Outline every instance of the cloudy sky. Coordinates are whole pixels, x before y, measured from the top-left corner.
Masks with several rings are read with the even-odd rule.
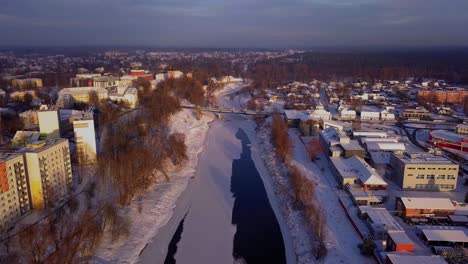
[[[468,46],[468,0],[0,0],[0,46],[16,45],[29,46],[132,45],[178,47],[276,47],[361,46]]]

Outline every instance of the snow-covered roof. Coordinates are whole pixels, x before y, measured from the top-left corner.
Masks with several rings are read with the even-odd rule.
[[[400,198],[404,205],[406,209],[421,209],[444,210],[454,210],[455,207],[449,198],[432,198],[426,197],[422,198],[418,197],[400,197]]]
[[[428,229],[422,229],[422,231],[424,235],[428,241],[443,241],[456,242],[460,242],[464,243],[468,242],[468,238],[464,231],[460,230],[450,230]]]
[[[386,138],[390,135],[386,132],[380,131],[354,131],[353,134],[354,137],[375,137]]]
[[[333,157],[329,159],[335,166],[335,167],[343,178],[358,178],[362,184],[367,185],[388,185],[377,173],[369,164],[362,159],[356,156],[352,156],[351,158],[345,159],[341,157]]]
[[[380,142],[368,142],[367,141],[366,146],[367,151],[404,151],[406,150],[405,145],[404,143],[381,142]]]
[[[309,115],[308,113],[304,111],[292,110],[284,110],[285,115],[288,120],[309,120]]]
[[[427,256],[412,255],[406,254],[400,254],[390,253],[392,254],[387,254],[387,258],[390,259],[391,263],[396,264],[447,264],[447,263],[442,257],[437,255]]]
[[[405,231],[393,230],[392,230],[388,232],[388,234],[393,241],[397,244],[413,244],[413,242],[408,236]]]
[[[465,139],[468,139],[468,136],[455,133],[450,131],[444,130],[435,130],[431,132],[431,136],[434,138],[441,139],[453,142],[461,142]]]
[[[387,209],[383,208],[368,206],[359,206],[359,210],[362,212],[367,214],[370,220],[374,226],[378,226],[388,231],[391,230],[404,231],[404,230],[393,216],[389,213]]]

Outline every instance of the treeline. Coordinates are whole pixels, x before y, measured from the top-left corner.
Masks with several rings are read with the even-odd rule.
[[[248,78],[253,80],[252,89],[259,90],[294,81],[308,82],[314,79],[325,80],[340,80],[346,78],[372,80],[398,80],[413,77],[417,79],[426,78],[442,79],[452,83],[468,83],[468,49],[455,49],[450,50],[394,51],[381,51],[367,52],[363,51],[343,52],[307,52],[303,54],[294,55],[290,60],[278,59],[259,62],[250,66],[250,70],[246,74]]]
[[[103,151],[99,159],[99,174],[106,183],[111,183],[118,196],[118,202],[122,205],[129,205],[131,201],[136,195],[145,191],[147,187],[157,179],[157,173],[163,174],[169,180],[165,172],[168,162],[178,166],[187,158],[186,154],[185,135],[177,133],[169,134],[169,124],[170,116],[181,110],[179,100],[166,89],[160,87],[144,96],[147,98],[143,103],[143,108],[130,114],[131,115],[120,118],[119,122],[114,122],[107,127],[103,136]]]
[[[316,198],[315,187],[315,183],[307,178],[291,161],[290,158],[292,154],[293,146],[288,134],[288,128],[286,123],[277,112],[273,116],[271,127],[272,139],[275,147],[275,151],[281,161],[285,163],[294,191],[296,204],[305,211],[305,220],[312,231],[314,236],[318,242],[315,249],[316,258],[318,259],[323,257],[328,253],[325,244],[325,235],[326,217],[323,209],[319,204]]]

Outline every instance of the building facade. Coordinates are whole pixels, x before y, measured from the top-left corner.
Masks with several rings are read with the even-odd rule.
[[[78,161],[80,164],[84,164],[95,163],[97,159],[96,140],[94,124],[94,120],[92,118],[77,120],[73,121],[73,127],[76,144],[76,152]]]
[[[23,214],[29,211],[29,198],[27,190],[27,183],[23,157],[21,154],[0,153],[0,230],[4,231],[8,228],[10,224]]]
[[[48,139],[49,138],[59,138],[60,136],[59,120],[58,111],[56,110],[47,110],[45,111],[40,111],[38,112],[38,116],[39,128],[41,135],[46,135]]]
[[[427,153],[422,152],[418,153],[404,153],[403,155],[393,154],[390,159],[390,165],[393,170],[392,177],[394,177],[394,181],[399,184],[402,189],[407,190],[441,191],[452,191],[456,189],[459,169],[459,165],[454,163],[442,156],[438,156]]]
[[[29,182],[29,188],[31,199],[31,207],[34,209],[40,209],[45,208],[48,202],[53,202],[67,193],[72,184],[72,174],[69,149],[68,140],[64,139],[52,139],[45,141],[39,141],[29,145],[23,150],[26,163],[27,171]]]
[[[439,104],[459,104],[463,103],[466,98],[468,98],[468,91],[460,90],[461,91],[453,90],[444,91],[440,90],[435,91],[427,90],[420,90],[422,91],[418,91],[418,99],[423,100],[428,100],[431,102]]]

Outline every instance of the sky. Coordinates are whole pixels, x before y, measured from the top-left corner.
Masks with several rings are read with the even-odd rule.
[[[468,46],[468,0],[250,0],[0,0],[0,46],[107,46],[200,47],[278,48],[315,47],[379,46],[389,47],[420,46]]]

